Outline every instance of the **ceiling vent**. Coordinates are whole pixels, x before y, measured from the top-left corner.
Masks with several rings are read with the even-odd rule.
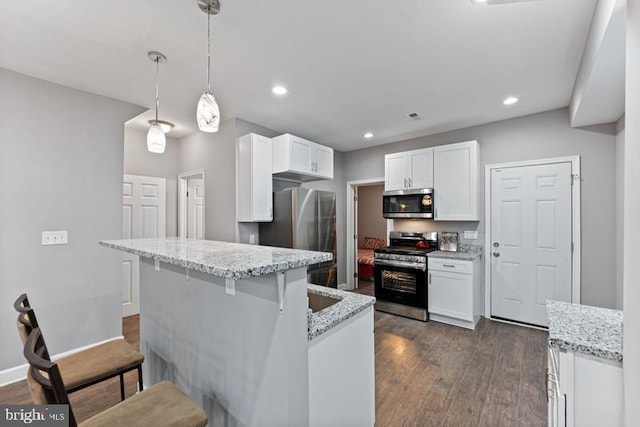
[[[421,117],[417,114],[419,113],[411,112],[413,113],[409,113],[408,116],[410,118],[413,120],[421,120]]]

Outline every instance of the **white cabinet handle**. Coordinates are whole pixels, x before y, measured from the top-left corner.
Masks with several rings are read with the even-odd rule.
[[[443,267],[454,268],[457,266],[450,264],[443,264],[442,263]]]
[[[432,277],[431,273],[429,273],[428,280],[428,284],[431,284],[432,282]]]
[[[408,178],[408,184],[409,188],[412,188],[412,178]]]

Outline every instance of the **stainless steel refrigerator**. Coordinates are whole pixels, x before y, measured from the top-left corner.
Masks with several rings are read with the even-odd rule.
[[[320,251],[333,253],[333,260],[328,262],[309,266],[307,270],[309,283],[337,288],[336,251],[336,197],[333,192],[321,191],[304,188],[291,188],[273,193],[273,221],[269,223],[260,223],[259,236],[261,245]]]

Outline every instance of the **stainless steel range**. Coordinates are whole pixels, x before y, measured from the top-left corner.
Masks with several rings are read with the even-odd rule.
[[[424,233],[402,232],[391,232],[389,236],[390,246],[374,250],[374,277],[375,283],[376,309],[382,311],[400,315],[424,321],[428,321],[427,302],[427,295],[428,259],[426,254],[437,249],[437,232]]]

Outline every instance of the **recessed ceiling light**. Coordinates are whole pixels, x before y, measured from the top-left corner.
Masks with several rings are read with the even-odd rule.
[[[277,95],[285,95],[288,91],[285,87],[281,86],[275,86],[272,88],[272,92]]]
[[[477,4],[486,4],[487,2],[487,0],[471,0],[472,3]]]
[[[373,133],[369,132],[368,132],[364,134],[364,138],[369,139],[373,137]]]
[[[507,97],[503,102],[504,105],[512,105],[518,102],[518,98],[514,97]]]

